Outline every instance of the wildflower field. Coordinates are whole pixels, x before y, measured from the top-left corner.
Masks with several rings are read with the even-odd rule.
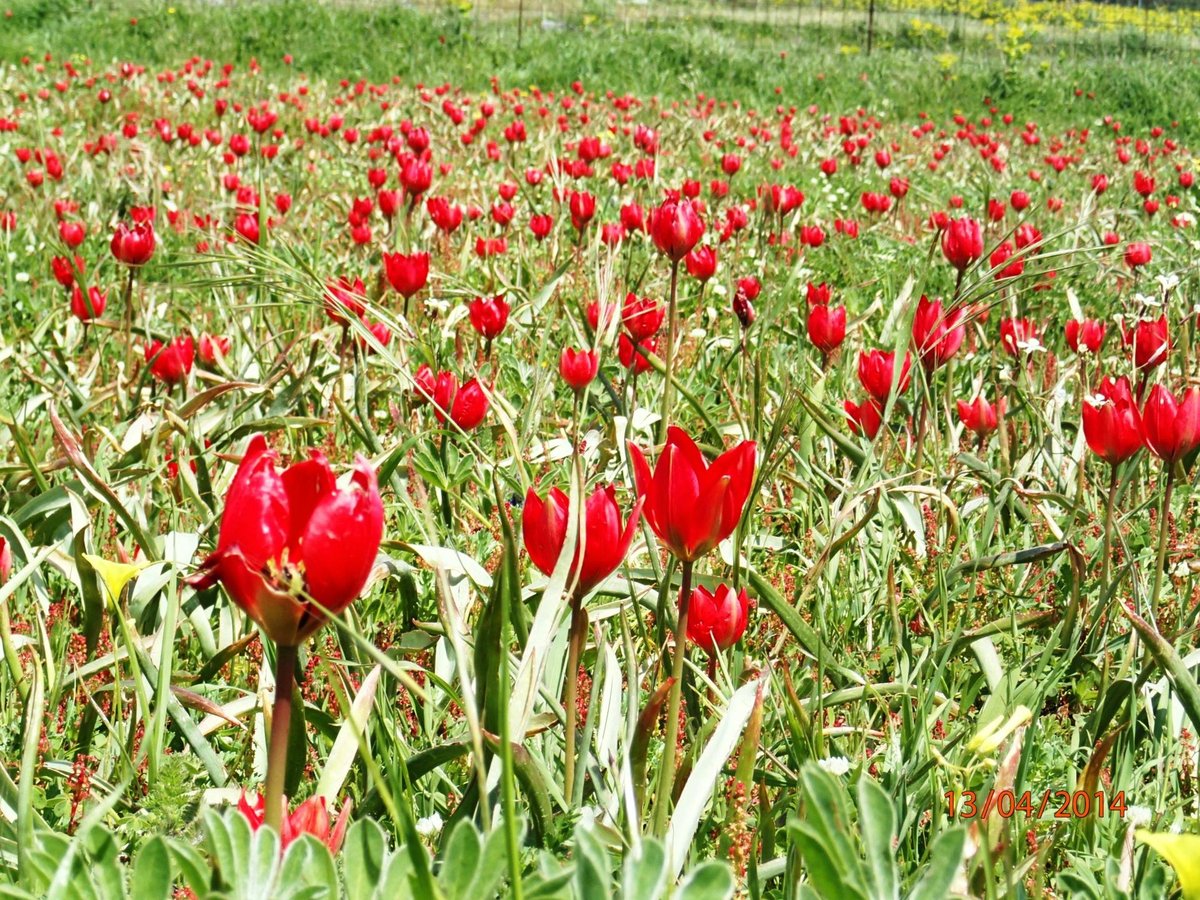
[[[463,14],[275,0],[166,8],[19,0],[0,22],[0,896],[19,898],[799,898],[1200,897],[1197,462],[1200,451],[1197,68],[1151,54],[1121,61],[977,45],[971,66],[886,42],[869,56],[837,49],[856,34],[721,23],[472,29]]]

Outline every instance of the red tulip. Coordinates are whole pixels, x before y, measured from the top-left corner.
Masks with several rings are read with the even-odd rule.
[[[204,332],[200,338],[198,350],[200,359],[203,364],[210,367],[216,364],[218,356],[223,357],[228,355],[231,345],[231,338],[227,336],[214,336]]]
[[[668,199],[650,213],[649,231],[656,247],[674,263],[682,261],[703,236],[705,229],[704,223],[691,201]]]
[[[171,385],[182,383],[192,370],[194,359],[194,341],[190,336],[178,337],[165,344],[157,339],[145,347],[145,359],[154,378],[166,384]]]
[[[76,276],[85,274],[85,264],[82,258],[76,255],[73,261],[67,257],[53,257],[51,261],[52,272],[56,281],[64,287],[70,287],[75,284]]]
[[[463,210],[461,206],[452,203],[444,197],[430,197],[426,203],[426,208],[436,227],[447,234],[452,233],[461,225],[463,218]]]
[[[324,797],[313,796],[299,805],[296,810],[283,816],[280,836],[282,852],[296,839],[305,833],[311,835],[327,847],[335,856],[340,850],[348,823],[352,804],[348,801],[343,805],[337,820],[332,826]],[[252,831],[257,831],[265,822],[265,799],[258,793],[247,794],[243,791],[237,807],[248,821]]]
[[[85,295],[78,284],[73,284],[70,302],[72,314],[80,320],[86,322],[103,315],[106,305],[106,294],[100,291],[99,287],[95,286],[88,287],[85,300]]]
[[[931,301],[922,294],[913,320],[912,333],[922,365],[930,373],[943,366],[956,354],[965,337],[965,327],[963,323],[966,315],[966,309],[961,307],[944,313],[941,301]]]
[[[994,279],[1000,280],[1018,277],[1024,272],[1024,257],[1013,258],[1015,251],[1012,243],[1006,241],[998,246],[989,257],[989,264],[994,273]]]
[[[823,282],[818,285],[808,282],[806,289],[806,296],[807,302],[810,307],[820,305],[824,306],[829,304],[831,300],[831,289],[827,283]]]
[[[386,277],[393,288],[407,300],[420,291],[427,283],[429,272],[430,255],[425,252],[415,252],[407,255],[401,253],[383,254]]]
[[[1117,465],[1130,457],[1143,446],[1144,440],[1143,422],[1132,396],[1128,379],[1124,377],[1114,380],[1110,377],[1104,377],[1095,396],[1085,398],[1081,416],[1085,437],[1091,450],[1100,457],[1113,465]]]
[[[848,426],[855,435],[862,434],[870,440],[874,440],[882,423],[883,407],[875,398],[868,397],[860,405],[848,400],[844,401],[843,407],[846,414]]]
[[[1142,410],[1142,421],[1146,445],[1156,456],[1168,463],[1175,463],[1200,445],[1200,388],[1190,388],[1178,400],[1168,389],[1156,383],[1151,389]]]
[[[585,501],[583,520],[579,524],[568,584],[574,580],[574,596],[581,598],[607,579],[624,560],[633,538],[644,500],[640,498],[635,502],[628,519],[622,527],[620,509],[615,498],[615,488],[611,486],[596,489]],[[568,530],[569,498],[563,491],[552,487],[544,502],[531,487],[527,493],[522,512],[522,527],[525,546],[535,566],[547,576],[552,574],[562,553]]]
[[[583,231],[595,215],[596,201],[593,195],[585,191],[576,191],[571,194],[569,202],[569,209],[573,227],[578,231]]]
[[[1155,368],[1166,361],[1171,348],[1167,316],[1165,312],[1158,320],[1139,320],[1133,328],[1123,329],[1123,342],[1126,347],[1132,346],[1135,367],[1139,370],[1145,370]]]
[[[1102,346],[1106,332],[1106,324],[1102,320],[1086,319],[1082,321],[1072,320],[1067,322],[1064,329],[1067,342],[1071,349],[1078,353],[1097,353]]]
[[[86,228],[81,222],[61,221],[59,225],[60,236],[63,241],[69,248],[73,249],[79,246],[84,240],[86,236]]]
[[[1006,352],[1015,357],[1019,357],[1023,353],[1028,352],[1032,346],[1039,344],[1039,333],[1036,325],[1029,318],[1003,318],[1000,323],[1000,333],[1001,343]]]
[[[629,447],[639,496],[644,499],[646,519],[655,533],[672,554],[684,562],[694,561],[710,551],[731,534],[738,524],[753,484],[756,444],[746,440],[720,456],[708,467],[698,447],[682,429],[672,425],[668,430],[666,445],[652,474],[643,452],[631,443]]]
[[[712,656],[731,647],[741,639],[747,627],[748,621],[749,599],[744,588],[736,594],[727,584],[720,584],[714,596],[704,586],[698,586],[692,594],[687,632],[688,640]]]
[[[373,468],[363,456],[357,456],[350,485],[340,488],[327,460],[319,451],[311,450],[308,460],[296,463],[280,474],[276,469],[277,453],[268,449],[265,439],[257,434],[250,442],[225,501],[217,547],[190,582],[201,590],[221,581],[235,603],[261,627],[266,636],[282,646],[296,646],[324,623],[326,614],[338,615],[360,594],[373,567],[382,536],[384,513]]]
[[[258,215],[251,213],[239,213],[235,219],[235,232],[246,241],[253,244],[258,244],[260,240],[260,228]],[[371,230],[363,225],[368,235]]]
[[[621,363],[627,369],[633,368],[635,376],[654,368],[648,358],[637,351],[638,346],[648,354],[655,354],[657,349],[657,338],[649,337],[635,344],[626,334],[621,333],[618,340],[618,356]]]
[[[155,233],[151,221],[136,223],[131,229],[122,222],[117,225],[110,243],[110,249],[114,258],[125,265],[134,266],[142,266],[152,258],[156,244]]]
[[[980,437],[984,437],[996,430],[998,423],[998,411],[1002,411],[1004,407],[1004,401],[1002,397],[994,406],[981,395],[969,403],[962,400],[957,400],[957,409],[960,420],[967,429]]]
[[[479,334],[487,340],[492,340],[502,333],[506,325],[510,309],[502,294],[491,298],[477,298],[468,305],[469,318],[472,326]]]
[[[329,281],[326,285],[324,297],[324,306],[327,316],[333,321],[344,325],[348,324],[347,316],[360,318],[364,315],[366,306],[366,291],[362,278],[356,278],[352,281],[349,277],[341,276],[335,280]]]
[[[599,356],[596,350],[578,350],[568,347],[563,350],[560,357],[559,368],[560,375],[575,392],[582,392],[594,380],[598,372]]]
[[[414,408],[432,400],[436,389],[436,376],[428,364],[421,364],[413,377],[414,384],[412,401]]]
[[[655,334],[661,326],[666,313],[665,307],[650,298],[640,298],[631,292],[626,296],[622,309],[622,323],[632,339],[640,342]]]
[[[529,227],[536,240],[540,241],[548,236],[553,226],[553,220],[551,216],[547,214],[534,215],[530,218]]]
[[[703,283],[710,279],[715,273],[717,262],[716,250],[710,246],[696,246],[685,258],[685,263],[688,273],[694,278]]]
[[[1124,260],[1127,266],[1131,269],[1136,269],[1149,263],[1152,258],[1152,252],[1149,244],[1142,242],[1132,242],[1127,245],[1124,256]]]
[[[945,258],[957,269],[961,272],[983,256],[983,240],[981,227],[979,222],[969,217],[962,217],[950,221],[942,234],[942,248]]]
[[[807,321],[807,334],[814,346],[826,356],[832,354],[841,344],[845,338],[846,324],[846,308],[842,306],[832,308],[826,305],[814,305],[809,309]]]
[[[477,427],[485,418],[489,405],[489,400],[478,380],[474,377],[460,387],[453,373],[444,371],[438,374],[433,394],[434,409],[437,420],[444,423],[448,419],[462,431],[470,431]]]
[[[893,384],[895,353],[876,349],[860,352],[857,372],[861,384],[881,405],[885,405],[892,391]],[[911,354],[906,352],[896,386],[898,393],[904,393],[910,383]]]
[[[0,585],[3,585],[8,579],[11,573],[13,562],[11,549],[6,538],[0,535]]]

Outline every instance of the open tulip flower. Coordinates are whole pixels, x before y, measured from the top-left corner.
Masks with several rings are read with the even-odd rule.
[[[295,810],[283,816],[280,837],[280,849],[283,853],[293,841],[305,834],[311,835],[323,844],[335,855],[340,851],[349,821],[352,805],[349,801],[343,804],[336,821],[332,823],[324,797],[314,796],[303,802]],[[238,802],[238,810],[248,821],[252,831],[257,831],[266,821],[265,809],[266,799],[259,793],[247,793],[243,791]]]
[[[667,442],[652,473],[641,450],[631,443],[629,447],[639,495],[645,502],[644,511],[648,523],[667,549],[681,561],[695,561],[709,552],[732,533],[740,520],[753,483],[756,458],[756,444],[746,440],[721,455],[709,466],[693,440],[680,428],[671,425],[667,432]]]
[[[1124,377],[1115,380],[1106,376],[1098,387],[1096,395],[1085,399],[1081,415],[1084,432],[1089,447],[1097,456],[1115,466],[1126,460],[1144,446],[1145,440],[1142,418],[1133,399],[1128,379]]]
[[[1190,388],[1178,399],[1166,388],[1161,385],[1154,385],[1150,390],[1141,413],[1146,445],[1154,455],[1168,463],[1177,462],[1200,445],[1200,388]]]
[[[623,526],[614,486],[599,487],[587,498],[572,560],[568,584],[574,583],[574,594],[583,597],[609,577],[624,560],[633,539],[644,501],[639,497]],[[568,529],[569,497],[555,486],[543,501],[532,487],[528,490],[522,510],[522,528],[526,549],[537,568],[548,576],[552,574],[562,553]]]
[[[280,472],[276,469],[277,457],[260,434],[251,440],[225,499],[217,548],[191,582],[200,590],[221,582],[237,605],[278,645],[296,646],[325,623],[327,614],[338,615],[359,596],[373,568],[383,531],[384,514],[374,470],[363,456],[357,457],[350,485],[340,488],[326,458],[318,452]]]

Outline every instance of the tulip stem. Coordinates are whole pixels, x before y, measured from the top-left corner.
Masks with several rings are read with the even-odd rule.
[[[660,428],[660,439],[665,443],[673,396],[673,380],[675,347],[677,336],[677,291],[679,260],[672,261],[668,313],[668,339],[665,360],[665,378],[662,401]]]
[[[280,834],[284,804],[284,791],[287,766],[288,745],[298,647],[293,645],[278,645],[276,649],[275,682],[275,692],[268,750],[267,778],[265,788],[265,823]]]
[[[578,670],[586,637],[588,618],[587,612],[579,598],[573,596],[571,602],[571,616],[567,664],[564,682],[563,702],[565,718],[565,775],[564,796],[569,800],[573,796],[575,775],[576,753]]]
[[[679,716],[687,650],[687,630],[691,595],[693,562],[685,559],[682,564],[680,602],[674,637],[674,651],[672,667],[672,683],[669,694],[663,758],[656,804],[654,834],[661,838],[665,836],[669,809],[671,805],[678,760]]]
[[[1112,539],[1112,526],[1118,478],[1118,467],[1114,463],[1110,468],[1109,492],[1106,500],[1101,560],[1100,588],[1102,592],[1108,585]]]
[[[1164,465],[1164,473],[1166,480],[1160,514],[1158,544],[1153,584],[1149,610],[1151,616],[1156,616],[1162,583],[1163,570],[1167,553],[1168,525],[1170,507],[1174,486],[1174,461],[1166,461]]]
[[[924,458],[924,446],[928,424],[928,414],[929,408],[928,396],[923,393],[920,406],[918,430],[916,439],[915,460],[914,468],[918,471],[922,469]]]

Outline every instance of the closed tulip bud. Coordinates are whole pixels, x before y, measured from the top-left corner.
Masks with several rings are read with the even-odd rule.
[[[1020,257],[1013,259],[1015,250],[1013,244],[1006,241],[998,246],[992,253],[989,258],[990,267],[994,270],[994,279],[999,280],[1018,277],[1024,272],[1024,259]]]
[[[456,377],[451,372],[440,372],[437,377],[433,394],[434,413],[438,421],[444,423],[447,419],[463,431],[470,431],[481,424],[486,415],[489,405],[489,400],[478,380],[474,378],[460,386]]]
[[[235,603],[279,646],[296,646],[322,626],[327,615],[339,615],[361,592],[373,568],[383,532],[384,513],[373,468],[363,456],[357,456],[350,484],[341,488],[325,456],[312,449],[307,460],[295,463],[282,473],[276,471],[277,457],[260,434],[252,438],[225,500],[217,548],[190,582],[199,589],[222,583]]]
[[[530,231],[538,241],[545,239],[549,234],[553,225],[553,220],[551,216],[547,214],[539,214],[531,217],[529,224]]]
[[[175,385],[183,382],[192,371],[194,360],[194,341],[190,335],[176,338],[165,344],[157,339],[146,346],[144,353],[152,375],[155,379],[168,385]]]
[[[72,287],[75,283],[77,275],[85,274],[85,263],[81,257],[74,256],[73,262],[71,258],[54,256],[51,261],[52,272],[56,281],[64,287]]]
[[[942,234],[942,248],[944,256],[951,265],[961,272],[983,256],[983,241],[982,230],[979,222],[969,217],[962,217],[949,221]]]
[[[1095,354],[1099,351],[1103,343],[1106,332],[1106,325],[1102,320],[1086,319],[1082,321],[1074,320],[1068,321],[1064,327],[1065,337],[1069,347],[1075,352]]]
[[[134,266],[142,266],[152,258],[156,245],[155,231],[150,221],[134,224],[132,229],[122,222],[117,225],[110,243],[110,249],[114,258],[125,265]]]
[[[981,438],[985,437],[995,431],[998,425],[998,410],[1004,409],[1004,401],[1002,397],[994,406],[981,395],[969,403],[963,400],[957,400],[957,409],[959,418],[964,427]]]
[[[940,301],[931,301],[922,294],[915,314],[912,327],[913,339],[923,366],[930,373],[943,366],[957,353],[965,337],[965,324],[966,308],[944,311]]]
[[[73,284],[70,303],[72,314],[81,321],[86,322],[103,315],[106,305],[106,294],[96,286],[89,286],[85,294],[78,284]]]
[[[1117,465],[1132,456],[1145,444],[1142,417],[1135,405],[1127,378],[1123,377],[1116,380],[1105,376],[1095,395],[1085,398],[1081,415],[1085,438],[1090,449],[1098,456],[1113,465]]]
[[[82,223],[77,222],[61,221],[59,225],[60,237],[67,246],[72,249],[77,248],[84,240],[86,236],[86,228]]]
[[[597,350],[578,350],[568,347],[563,350],[560,356],[559,367],[559,372],[564,381],[577,393],[584,391],[595,378],[598,372],[599,362],[599,356]]]
[[[840,306],[835,308],[825,305],[814,305],[809,310],[807,320],[807,333],[811,343],[827,357],[838,349],[844,340],[846,331],[846,307]]]
[[[586,499],[571,564],[567,585],[574,583],[573,595],[581,599],[607,579],[624,561],[633,538],[644,501],[640,498],[635,502],[627,520],[622,524],[621,512],[616,500],[614,486],[597,489]],[[552,487],[544,502],[531,487],[522,508],[522,529],[525,547],[536,567],[547,576],[552,575],[563,552],[569,525],[569,498],[563,491]]]
[[[1169,464],[1177,462],[1200,445],[1200,388],[1190,388],[1178,400],[1167,388],[1157,384],[1151,388],[1141,413],[1146,445],[1155,455]]]
[[[427,252],[415,252],[410,254],[396,253],[383,253],[383,260],[387,280],[396,291],[407,300],[424,288],[427,282],[429,273],[430,257]]]
[[[696,561],[731,535],[740,520],[753,484],[756,461],[756,444],[745,440],[717,458],[710,466],[693,440],[680,428],[671,425],[668,429],[666,442],[653,473],[639,447],[629,444],[639,497],[643,499],[646,520],[665,547],[682,562]]]
[[[1136,269],[1146,265],[1152,260],[1152,252],[1149,244],[1142,242],[1132,242],[1127,245],[1124,256],[1124,260],[1127,266],[1131,269]]]
[[[491,298],[477,298],[468,305],[469,318],[473,329],[486,340],[493,340],[502,333],[506,325],[510,308],[503,295],[497,295]]]
[[[705,224],[690,200],[667,200],[650,213],[649,231],[656,247],[674,263],[680,262],[695,246],[703,235],[705,230]]]
[[[690,601],[687,637],[690,642],[712,656],[735,645],[743,636],[747,627],[750,602],[745,588],[735,593],[727,584],[720,584],[714,595],[701,585],[694,590]]]
[[[11,549],[6,538],[0,535],[0,585],[3,585],[8,579],[11,573],[13,562]]]
[[[869,440],[874,440],[882,424],[883,406],[875,398],[868,397],[860,405],[848,400],[844,401],[843,407],[847,418],[847,422],[853,434],[865,436]]]
[[[573,227],[578,231],[583,231],[595,215],[596,201],[593,195],[585,191],[577,191],[572,193],[569,202],[569,209]]]
[[[895,362],[895,352],[875,350],[860,352],[857,371],[860,382],[866,391],[881,404],[885,405],[892,391]],[[911,354],[906,352],[896,384],[897,393],[904,393],[910,383]]]
[[[703,283],[710,279],[715,273],[717,262],[716,250],[710,246],[696,246],[685,258],[685,263],[688,273],[694,278]]]
[[[1132,347],[1135,367],[1141,371],[1152,369],[1166,362],[1171,348],[1167,315],[1163,314],[1158,320],[1139,320],[1134,327],[1123,329],[1123,342],[1126,347]]]
[[[752,302],[745,293],[738,291],[735,296],[732,302],[732,309],[743,329],[748,329],[754,322],[756,315]]]

